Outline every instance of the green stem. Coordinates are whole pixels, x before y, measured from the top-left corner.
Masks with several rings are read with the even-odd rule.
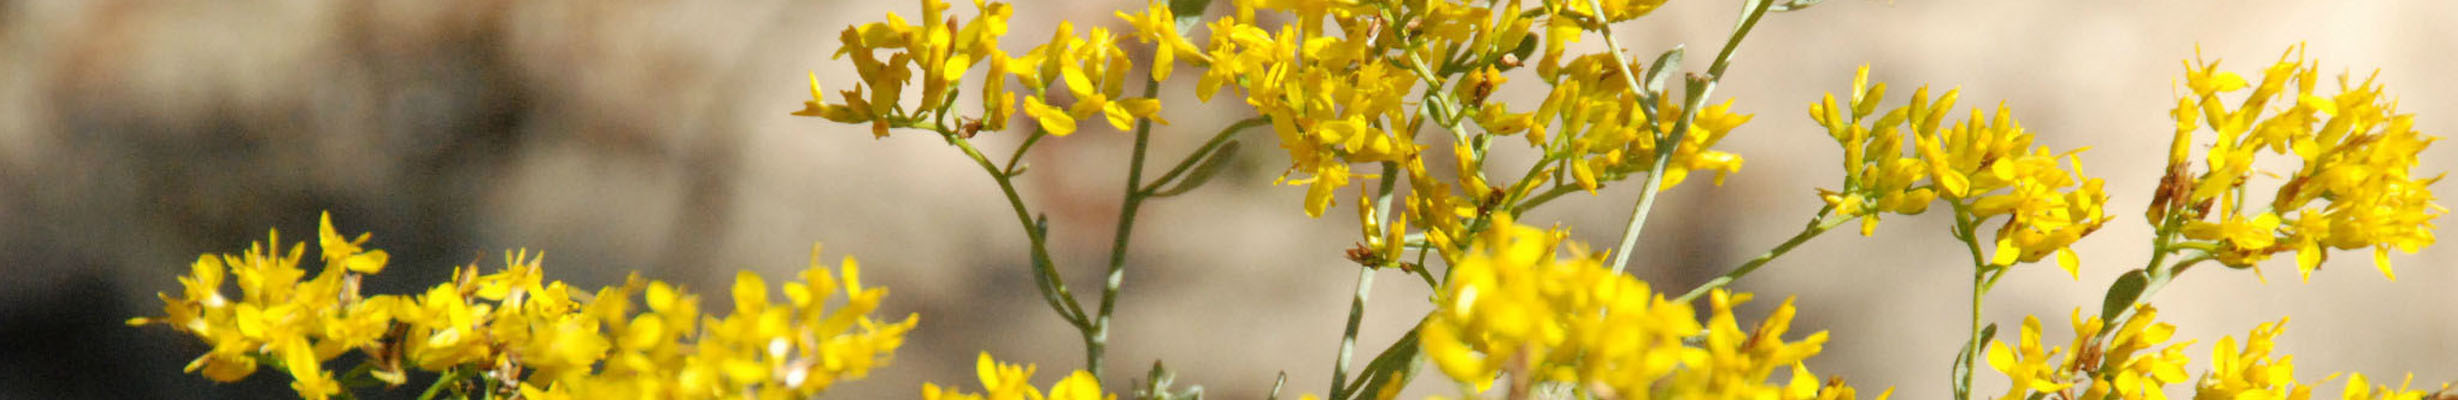
[[[1346,385],[1348,377],[1347,373],[1353,357],[1356,339],[1372,287],[1373,273],[1377,268],[1389,267],[1396,262],[1397,255],[1393,254],[1393,261],[1380,266],[1361,266],[1341,341],[1335,360],[1330,390],[1336,397]],[[1398,168],[1396,162],[1383,162],[1377,190],[1377,204],[1366,220],[1378,222],[1386,221],[1395,187]]]
[[[430,400],[434,398],[446,387],[451,385],[464,377],[465,372],[465,368],[454,368],[445,372],[418,397],[419,400]]]
[[[1148,194],[1143,189],[1143,172],[1152,122],[1149,118],[1137,121],[1128,174],[1124,187],[1123,198],[1097,314],[1092,319],[1092,329],[1087,338],[1087,372],[1098,378],[1103,372],[1103,360],[1119,290],[1124,280],[1126,257],[1136,216]],[[1151,77],[1147,68],[1147,80],[1140,96],[1147,98],[1156,98],[1160,81]]]
[[[1540,205],[1547,203],[1563,195],[1584,190],[1576,185],[1563,185],[1557,184],[1546,191],[1521,202],[1510,209],[1510,214],[1517,216]]]
[[[1017,169],[1020,164],[1021,160],[1028,151],[1043,138],[1049,136],[1046,130],[1039,129],[1035,129],[1033,133],[1016,149],[1006,162],[1005,166],[1001,169],[1004,175],[1012,176],[1021,172]]]
[[[1165,173],[1140,189],[1148,194],[1156,193],[1198,164],[1205,160],[1209,154],[1224,144],[1237,133],[1247,129],[1268,124],[1270,120],[1266,117],[1258,116],[1237,121],[1219,130],[1205,143]]]
[[[1615,251],[1611,270],[1616,273],[1623,271],[1646,223],[1649,213],[1659,196],[1662,180],[1673,154],[1678,153],[1698,109],[1711,94],[1717,83],[1730,65],[1729,61],[1738,46],[1773,4],[1766,0],[1753,0],[1745,3],[1742,18],[1711,64],[1705,78],[1691,80],[1685,92],[1685,104],[1672,130],[1663,141],[1658,142],[1657,153],[1623,236]],[[1636,84],[1636,76],[1625,66],[1621,69],[1626,83],[1632,84],[1634,94],[1644,89]],[[1590,2],[1591,7],[1600,20],[1604,14],[1599,2]],[[1617,47],[1611,50],[1618,56],[1622,51]],[[1642,126],[1637,129],[1652,129]]]
[[[1034,219],[1015,188],[1012,175],[1004,173],[967,140],[952,133],[942,131],[943,137],[958,147],[992,177],[998,185],[1031,243],[1031,257],[1037,286],[1048,306],[1079,330],[1087,330],[1090,326],[1083,316],[1083,309],[1068,289],[1062,277],[1058,274],[1047,249],[1046,233]]]
[[[1332,376],[1331,393],[1339,393],[1346,385],[1348,377],[1347,373],[1353,356],[1356,339],[1371,289],[1374,268],[1360,266],[1350,309],[1339,347]]]
[[[1723,275],[1706,282],[1675,299],[1675,303],[1688,303],[1718,288],[1722,288],[1762,267],[1774,259],[1782,256],[1796,247],[1825,232],[1853,220],[1849,218],[1830,218],[1833,207],[1829,206],[1820,210],[1815,217],[1800,232],[1773,248]]]
[[[2000,267],[1993,264],[1980,247],[1977,232],[1980,219],[1973,216],[1965,205],[1950,198],[1947,202],[1953,206],[1956,220],[1953,235],[1965,244],[1974,265],[1974,275],[1972,288],[1968,340],[1953,369],[1956,373],[1953,391],[1956,400],[1969,399],[1969,389],[1972,379],[1971,369],[1982,355],[1984,344],[1981,340],[1984,299],[1988,288],[1989,274]]]

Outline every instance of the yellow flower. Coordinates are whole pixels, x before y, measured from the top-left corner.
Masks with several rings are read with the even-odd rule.
[[[2114,332],[2100,351],[2100,365],[2095,374],[2096,381],[2086,396],[2097,396],[2113,392],[2124,399],[2164,398],[2161,386],[2185,381],[2188,377],[2182,367],[2191,360],[2182,352],[2191,342],[2174,344],[2152,351],[2173,337],[2176,327],[2167,323],[2154,323],[2158,310],[2148,305],[2141,305],[2136,308],[2136,314]],[[2099,318],[2091,317],[2095,324]]]
[[[1509,223],[1506,215],[1497,215],[1494,227],[1481,234],[1451,269],[1448,283],[1436,294],[1437,308],[1419,329],[1421,350],[1448,377],[1483,390],[1504,372],[1541,382],[1559,382],[1602,395],[1664,393],[1673,398],[1850,398],[1849,389],[1838,382],[1821,386],[1800,362],[1821,351],[1826,332],[1818,332],[1794,342],[1785,339],[1795,309],[1787,300],[1755,328],[1744,329],[1731,310],[1750,296],[1716,291],[1710,298],[1712,316],[1702,325],[1688,305],[1672,303],[1650,291],[1645,283],[1611,271],[1575,244],[1569,245],[1569,258],[1556,257],[1565,235]],[[1777,371],[1792,371],[1792,381],[1774,382],[1772,378]]]
[[[1053,384],[1046,393],[1032,385],[1030,379],[1036,368],[1033,364],[1018,365],[998,362],[984,351],[977,358],[976,373],[987,393],[979,394],[968,393],[959,389],[926,382],[921,390],[925,400],[1026,400],[1114,400],[1116,395],[1103,395],[1098,378],[1085,371],[1072,371],[1068,376]]]
[[[1176,17],[1166,2],[1154,1],[1149,4],[1145,13],[1138,15],[1130,15],[1122,11],[1115,12],[1116,16],[1132,25],[1139,40],[1144,43],[1158,43],[1154,50],[1154,60],[1150,67],[1154,81],[1164,81],[1170,76],[1175,58],[1182,55],[1199,59],[1206,58],[1205,53],[1177,30]]]
[[[1562,7],[1570,13],[1580,15],[1589,15],[1593,7],[1601,5],[1606,17],[1607,22],[1620,22],[1638,18],[1647,15],[1667,1],[1664,0],[1572,0]],[[1595,5],[1591,2],[1602,2]]]
[[[2282,333],[2287,319],[2283,318],[2278,322],[2261,324],[2248,334],[2242,347],[2237,346],[2233,337],[2223,338],[2213,350],[2212,365],[2196,386],[2196,399],[2304,399],[2310,397],[2311,386],[2298,384],[2295,380],[2292,354],[2271,358],[2275,338]],[[2350,382],[2352,388],[2361,386],[2357,379]],[[2351,389],[2350,394],[2358,392]]]
[[[1637,109],[1640,97],[1621,82],[1614,55],[1597,53],[1578,58],[1556,72],[1554,90],[1533,114],[1537,121],[1554,120],[1561,126],[1555,131],[1569,139],[1560,156],[1571,159],[1571,175],[1583,189],[1594,190],[1604,182],[1618,181],[1633,174],[1650,172],[1654,162],[1672,136],[1682,107],[1664,96],[1656,98],[1656,115],[1664,118],[1651,119]],[[1716,183],[1742,166],[1743,160],[1739,155],[1710,149],[1737,127],[1749,121],[1753,116],[1731,112],[1732,100],[1700,109],[1667,164],[1662,185],[1658,190],[1669,189],[1685,181],[1692,170],[1716,170]]]
[[[2394,388],[2387,385],[2371,386],[2368,379],[2362,373],[2351,373],[2342,398],[2349,400],[2429,400],[2448,396],[2452,391],[2450,384],[2445,384],[2436,390],[2430,391],[2419,389],[2411,389],[2413,374],[2408,374],[2398,387]]]
[[[327,214],[321,221],[319,240],[324,267],[312,278],[299,265],[306,247],[300,243],[283,252],[277,232],[240,254],[204,255],[190,266],[190,274],[179,278],[184,290],[178,298],[163,292],[165,317],[129,319],[131,325],[165,324],[211,345],[211,350],[188,364],[185,371],[200,373],[216,381],[235,382],[255,373],[261,360],[271,360],[294,379],[292,388],[305,398],[325,398],[341,392],[341,385],[321,364],[349,350],[374,350],[381,344],[377,339],[391,323],[391,301],[383,297],[364,299],[355,291],[360,274],[381,272],[387,260],[384,251],[363,249],[367,234],[350,240],[337,232]],[[236,301],[221,293],[226,280],[241,290]]]
[[[2169,217],[2182,219],[2185,238],[2208,243],[2217,260],[2232,267],[2248,268],[2276,253],[2295,251],[2300,276],[2306,278],[2327,259],[2327,249],[2373,249],[2376,267],[2387,277],[2395,277],[2388,264],[2389,249],[2412,252],[2432,243],[2433,220],[2446,210],[2434,203],[2430,187],[2439,177],[2420,177],[2416,155],[2437,139],[2414,131],[2413,115],[2400,113],[2371,76],[2358,83],[2340,76],[2338,94],[2316,92],[2319,66],[2303,57],[2301,45],[2291,48],[2263,72],[2259,85],[2249,84],[2242,76],[2218,69],[2218,61],[2187,63],[2186,84],[2189,92],[2172,112],[2179,130],[2171,149],[2169,173],[2152,205],[2153,223]],[[2262,206],[2241,190],[2256,173],[2255,157],[2264,151],[2301,160],[2264,209],[2247,210],[2247,206]],[[2203,159],[2204,169],[2196,175],[2189,166],[2193,133],[2205,126],[2218,136]],[[2253,88],[2233,109],[2221,97]]]
[[[1869,118],[1883,99],[1886,87],[1885,83],[1867,84],[1868,67],[1864,65],[1856,73],[1848,104],[1838,104],[1830,92],[1821,103],[1813,103],[1809,111],[1811,118],[1825,128],[1845,151],[1844,167],[1846,172],[1841,190],[1820,189],[1821,199],[1834,209],[1833,215],[1862,218],[1861,233],[1865,236],[1873,235],[1882,213],[1913,215],[1921,213],[1938,197],[1936,189],[1925,182],[1931,171],[1928,164],[1918,158],[1906,156],[1902,126],[1907,121],[1910,107],[1897,108],[1875,119]]]
[[[1987,361],[1992,368],[2007,375],[2012,380],[2008,393],[2000,398],[2020,399],[2027,393],[2051,393],[2063,390],[2070,385],[2064,370],[2060,368],[2057,358],[2061,349],[2052,347],[2044,348],[2041,343],[2041,328],[2039,320],[2032,316],[2026,316],[2021,328],[2019,347],[2011,347],[2000,341],[1991,341],[1986,354]]]

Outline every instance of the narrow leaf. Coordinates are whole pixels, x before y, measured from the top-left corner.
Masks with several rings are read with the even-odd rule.
[[[1169,0],[1169,9],[1175,17],[1176,27],[1180,34],[1186,34],[1194,27],[1202,24],[1202,17],[1212,0]]]
[[[1685,52],[1683,47],[1677,46],[1659,55],[1648,67],[1643,83],[1645,92],[1653,94],[1662,93],[1666,81],[1678,71]]]
[[[1240,148],[1240,141],[1230,140],[1215,150],[1202,156],[1207,157],[1185,175],[1179,178],[1174,186],[1154,193],[1153,197],[1166,197],[1181,194],[1201,186],[1227,167],[1228,161],[1234,157]]]
[[[2147,286],[2149,279],[2144,270],[2137,269],[2128,272],[2118,278],[2106,292],[2100,316],[2103,321],[2110,321],[2123,311],[2133,306]]]
[[[1808,8],[1823,2],[1823,0],[1790,0],[1777,3],[1771,6],[1769,11],[1774,12],[1778,12],[1795,11]]]

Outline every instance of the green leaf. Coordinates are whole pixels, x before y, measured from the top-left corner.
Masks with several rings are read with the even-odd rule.
[[[1644,92],[1650,97],[1662,93],[1666,81],[1678,71],[1685,52],[1684,48],[1679,45],[1659,55],[1648,67],[1643,85]]]
[[[2147,287],[2149,282],[2149,278],[2144,270],[2137,269],[2128,272],[2118,278],[2111,286],[2105,296],[2100,316],[2103,321],[2110,321],[2123,311],[2133,306]]]
[[[1275,381],[1270,390],[1267,400],[1278,400],[1281,390],[1286,383],[1287,375],[1286,371],[1282,371],[1277,374]]]
[[[1790,0],[1774,4],[1770,7],[1769,11],[1774,12],[1778,12],[1795,11],[1808,8],[1823,2],[1823,0]]]
[[[1956,398],[1968,398],[1972,362],[1979,352],[1985,350],[1986,343],[1993,339],[1997,329],[1996,325],[1992,323],[1985,326],[1980,332],[1975,341],[1968,343],[1958,354],[1952,369],[1953,378],[1951,384]]]
[[[1180,34],[1186,34],[1194,27],[1202,24],[1202,17],[1212,0],[1169,0],[1169,9],[1176,17],[1175,25]]]
[[[1366,398],[1369,393],[1391,384],[1393,379],[1399,379],[1398,384],[1404,386],[1416,376],[1417,360],[1421,348],[1418,344],[1416,330],[1412,329],[1375,357],[1361,373],[1359,379],[1348,388],[1343,388],[1341,393],[1335,395],[1334,399],[1349,399]]]
[[[1206,154],[1198,155],[1205,158],[1185,175],[1178,179],[1173,186],[1153,193],[1151,197],[1166,197],[1181,194],[1201,186],[1225,169],[1229,160],[1235,156],[1240,148],[1240,142],[1236,140],[1229,140],[1216,149]]]
[[[1535,52],[1538,49],[1539,45],[1536,35],[1527,35],[1509,53],[1510,55],[1524,64]],[[1505,71],[1516,67],[1505,65],[1501,65],[1501,67]]]

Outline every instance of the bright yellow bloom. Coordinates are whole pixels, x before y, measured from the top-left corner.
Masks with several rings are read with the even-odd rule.
[[[2231,267],[2248,268],[2276,253],[2295,251],[2300,276],[2306,278],[2327,259],[2327,249],[2373,249],[2376,267],[2387,277],[2394,277],[2387,260],[2391,248],[2411,253],[2433,242],[2433,220],[2446,211],[2435,203],[2429,188],[2440,176],[2425,177],[2416,171],[2418,153],[2438,139],[2415,131],[2412,114],[2400,113],[2372,76],[2353,83],[2345,76],[2338,77],[2339,94],[2317,92],[2318,66],[2303,57],[2301,46],[2290,49],[2264,71],[2260,83],[2251,85],[2242,76],[2218,69],[2218,61],[2186,64],[2186,93],[2172,112],[2179,131],[2172,146],[2169,171],[2148,214],[2156,225],[2171,217],[2182,219],[2184,237],[2210,244],[2214,258]],[[2264,152],[2296,158],[2303,163],[2285,179],[2267,206],[2247,197],[2245,183],[2258,174],[2277,176],[2254,168],[2256,156]],[[2204,126],[2217,135],[2196,175],[2189,166],[2193,133]],[[2251,89],[2233,109],[2223,97]]]
[[[985,352],[977,356],[976,373],[987,393],[979,394],[968,393],[959,389],[926,382],[922,389],[922,397],[927,400],[1104,400],[1114,400],[1116,395],[1102,393],[1099,380],[1085,371],[1073,371],[1066,377],[1052,384],[1046,393],[1032,386],[1030,379],[1037,367],[1031,364],[1017,365],[998,362]]]
[[[1130,15],[1122,11],[1115,12],[1116,16],[1132,25],[1138,39],[1143,43],[1157,43],[1154,52],[1154,62],[1150,65],[1153,81],[1164,81],[1170,76],[1175,58],[1181,55],[1196,58],[1199,62],[1207,56],[1195,44],[1180,33],[1176,24],[1176,18],[1167,2],[1155,1],[1149,4],[1145,13],[1138,15]]]
[[[379,337],[390,321],[389,299],[362,300],[355,290],[361,274],[382,271],[388,259],[383,251],[361,249],[368,235],[347,239],[338,233],[327,214],[320,225],[320,252],[325,265],[313,278],[299,267],[306,245],[295,245],[282,252],[277,233],[240,254],[204,255],[191,265],[190,275],[179,278],[184,287],[181,297],[162,293],[165,317],[130,319],[130,325],[164,324],[190,334],[212,347],[185,368],[190,372],[199,372],[216,381],[234,382],[256,372],[260,359],[272,360],[295,380],[292,386],[304,398],[327,398],[343,390],[333,375],[320,364],[349,350],[377,350]],[[222,289],[226,279],[241,291],[236,301],[223,295]]]
[[[1594,190],[1604,182],[1617,181],[1633,174],[1648,173],[1678,124],[1675,117],[1684,111],[1668,97],[1657,97],[1655,120],[1637,109],[1640,97],[1623,83],[1612,55],[1599,53],[1581,57],[1557,71],[1552,92],[1532,116],[1539,121],[1559,121],[1558,134],[1568,139],[1561,156],[1572,159],[1569,172],[1582,188]],[[1660,190],[1678,186],[1694,170],[1716,170],[1716,184],[1721,184],[1724,176],[1741,168],[1744,159],[1735,154],[1710,149],[1737,127],[1749,121],[1753,116],[1731,112],[1732,100],[1700,109],[1668,162]]]
[[[849,257],[842,265],[842,275],[832,275],[815,258],[803,281],[784,284],[785,304],[770,303],[762,280],[746,272],[735,291],[736,313],[698,328],[697,300],[667,284],[632,278],[622,286],[600,289],[592,297],[562,282],[543,279],[542,255],[507,251],[503,270],[481,276],[474,265],[455,269],[454,278],[416,295],[363,296],[356,292],[361,273],[381,271],[387,261],[383,251],[363,248],[367,235],[346,240],[326,217],[319,230],[324,269],[311,279],[298,267],[305,245],[277,254],[278,237],[257,244],[241,255],[203,256],[181,280],[185,288],[180,298],[164,294],[166,317],[131,319],[133,325],[160,323],[191,334],[213,347],[187,368],[218,381],[237,381],[253,373],[265,359],[292,377],[292,387],[307,399],[342,395],[354,377],[339,377],[321,365],[347,351],[365,351],[368,377],[397,386],[405,381],[403,363],[434,372],[487,372],[481,377],[536,398],[708,398],[749,394],[811,396],[840,380],[857,379],[888,360],[914,322],[880,323],[867,317],[887,291],[859,284],[857,267]],[[821,305],[841,287],[847,300],[837,309],[824,311]],[[635,317],[631,297],[644,288],[648,307]],[[241,289],[236,301],[220,292],[226,278]]]
[[[1605,14],[1607,22],[1620,22],[1638,18],[1647,15],[1667,1],[1664,0],[1571,0],[1561,7],[1569,13],[1586,16],[1591,13],[1592,7],[1599,6],[1590,2],[1600,2]]]
[[[1009,61],[1014,76],[1034,93],[1026,98],[1026,109],[1044,129],[1054,135],[1064,135],[1074,132],[1078,120],[1101,116],[1119,130],[1131,130],[1136,119],[1147,119],[1164,124],[1168,121],[1155,117],[1161,106],[1155,98],[1125,98],[1125,85],[1129,80],[1127,73],[1134,65],[1117,45],[1118,38],[1104,28],[1091,28],[1085,37],[1076,37],[1072,22],[1062,21],[1051,41]],[[1061,86],[1075,102],[1061,108],[1049,102],[1054,98],[1050,86]]]
[[[2394,388],[2384,384],[2380,386],[2370,386],[2369,381],[2362,373],[2351,373],[2342,398],[2350,400],[2432,400],[2448,396],[2452,391],[2451,385],[2445,384],[2436,390],[2428,391],[2420,389],[2411,389],[2413,375],[2409,374],[2398,387]]]
[[[1850,398],[1849,390],[1838,383],[1822,385],[1800,362],[1820,351],[1827,334],[1819,331],[1797,341],[1785,340],[1794,310],[1788,300],[1755,328],[1743,329],[1731,310],[1750,296],[1716,292],[1711,296],[1711,317],[1702,325],[1689,306],[1670,302],[1649,290],[1645,283],[1611,271],[1576,244],[1569,245],[1569,258],[1557,258],[1564,234],[1511,224],[1499,214],[1495,225],[1470,244],[1468,253],[1454,264],[1447,284],[1436,294],[1437,308],[1419,329],[1422,350],[1447,376],[1483,390],[1505,372],[1539,382],[1558,382],[1608,397],[1644,398],[1652,393],[1666,393],[1673,398]],[[1792,381],[1775,383],[1771,379],[1778,370],[1792,372]]]
[[[888,13],[885,21],[849,27],[840,33],[841,46],[834,57],[850,56],[863,83],[852,91],[842,92],[844,105],[827,104],[815,75],[812,80],[813,100],[792,115],[820,117],[843,123],[869,123],[876,138],[887,136],[889,128],[920,126],[916,122],[930,121],[949,112],[956,83],[975,65],[991,59],[990,88],[983,91],[984,123],[980,127],[994,130],[1004,127],[1012,102],[1004,89],[1004,53],[998,50],[999,39],[1007,33],[1007,22],[1014,10],[1007,4],[976,0],[977,19],[959,25],[959,18],[945,15],[949,5],[941,0],[921,0],[921,25],[913,25],[895,13]],[[908,110],[902,105],[904,87],[917,77],[922,82],[918,108]],[[883,62],[875,52],[882,50],[895,51]],[[974,129],[951,127],[940,127],[944,129]]]
[[[2000,398],[2011,399],[2021,399],[2025,394],[2034,392],[2051,393],[2063,390],[2069,385],[2067,373],[2056,360],[2061,349],[2052,347],[2044,348],[2041,343],[2041,328],[2039,320],[2032,316],[2026,316],[2021,328],[2019,347],[2011,347],[2002,342],[1992,340],[1987,351],[1986,358],[1991,367],[2007,375],[2012,381],[2008,393]]]
[[[1902,126],[1908,119],[1909,107],[1897,108],[1876,119],[1869,119],[1883,99],[1886,87],[1885,83],[1867,84],[1868,66],[1863,66],[1856,73],[1848,104],[1838,104],[1830,92],[1821,103],[1812,104],[1809,113],[1845,150],[1845,179],[1841,190],[1820,189],[1821,198],[1833,209],[1833,215],[1862,218],[1861,233],[1865,236],[1873,235],[1882,213],[1912,215],[1922,213],[1937,197],[1937,191],[1926,182],[1931,170],[1922,159],[1906,156]]]
[[[2093,374],[2095,382],[2085,397],[2094,397],[2112,393],[2124,399],[2164,399],[2165,395],[2161,388],[2165,385],[2184,381],[2189,378],[2183,368],[2191,359],[2182,352],[2191,342],[2171,344],[2163,348],[2158,347],[2173,337],[2176,328],[2168,323],[2156,322],[2157,309],[2146,304],[2138,306],[2135,314],[2116,330],[2098,351],[2099,365]],[[2091,317],[2090,327],[2097,328],[2098,317]],[[2086,325],[2077,317],[2077,327]],[[2089,336],[2080,331],[2077,336]]]
[[[2197,384],[2195,399],[2310,399],[2312,386],[2299,384],[2295,381],[2292,355],[2281,355],[2274,359],[2271,355],[2276,337],[2283,332],[2286,319],[2282,318],[2279,322],[2262,324],[2249,333],[2242,347],[2238,347],[2233,337],[2223,338],[2213,350],[2212,366]],[[2349,394],[2359,394],[2354,388],[2362,385],[2352,380]]]

